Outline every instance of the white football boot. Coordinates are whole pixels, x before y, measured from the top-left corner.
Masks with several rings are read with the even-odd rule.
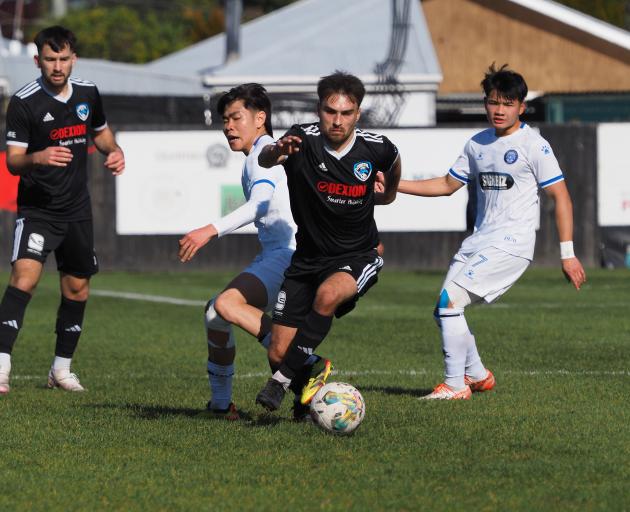
[[[10,370],[0,367],[0,395],[5,395],[9,393],[10,389],[9,380]]]
[[[85,391],[84,387],[81,384],[76,374],[72,373],[68,370],[59,370],[55,371],[51,366],[48,376],[48,380],[47,387],[51,389],[58,387],[66,391],[80,392]]]

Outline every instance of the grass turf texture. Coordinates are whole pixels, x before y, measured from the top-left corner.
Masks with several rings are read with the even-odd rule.
[[[332,437],[313,426],[290,422],[290,398],[275,415],[263,414],[253,401],[268,372],[263,351],[253,339],[239,332],[234,398],[242,412],[242,421],[202,420],[193,417],[207,402],[202,308],[94,296],[89,302],[83,336],[73,365],[88,393],[71,394],[43,389],[54,346],[53,330],[58,298],[56,276],[49,270],[31,302],[13,355],[12,392],[0,401],[0,469],[1,475],[0,510],[189,510],[200,509],[225,510],[626,510],[630,502],[630,412],[627,392],[630,381],[630,271],[590,270],[588,284],[577,294],[562,279],[559,270],[531,269],[497,305],[472,308],[466,313],[484,360],[497,376],[497,391],[476,395],[468,402],[423,403],[416,400],[442,379],[442,360],[438,333],[431,316],[442,274],[383,271],[380,282],[349,316],[337,322],[319,351],[334,360],[338,373],[329,379],[350,382],[362,392],[368,406],[365,421],[353,437]],[[141,274],[101,273],[93,279],[92,288],[168,296],[202,301],[220,290],[233,274]]]

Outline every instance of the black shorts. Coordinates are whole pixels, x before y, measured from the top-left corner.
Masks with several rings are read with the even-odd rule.
[[[285,278],[278,296],[273,312],[273,322],[282,325],[293,327],[299,327],[306,316],[312,308],[317,290],[322,283],[331,275],[338,272],[345,272],[351,275],[357,283],[357,294],[337,308],[335,315],[338,318],[350,312],[355,306],[359,298],[366,293],[368,289],[378,281],[378,273],[383,265],[383,261],[375,249],[364,253],[354,254],[332,258],[303,258],[294,256],[290,265],[285,272]]]
[[[58,270],[63,273],[82,278],[88,278],[98,272],[98,263],[93,244],[93,229],[91,220],[64,222],[49,221],[37,219],[17,218],[16,224],[11,264],[20,259],[32,259],[44,263],[51,251],[54,251]]]

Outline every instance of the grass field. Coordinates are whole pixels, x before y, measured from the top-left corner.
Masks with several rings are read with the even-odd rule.
[[[319,351],[334,360],[338,373],[331,379],[350,382],[361,390],[367,402],[366,420],[353,437],[335,437],[290,420],[290,399],[274,415],[262,414],[253,399],[268,376],[263,350],[248,336],[238,333],[235,399],[245,418],[235,423],[194,418],[207,399],[202,307],[98,296],[91,299],[74,368],[89,392],[73,395],[44,388],[54,344],[53,328],[58,298],[56,276],[49,271],[31,303],[14,352],[11,394],[0,400],[0,510],[410,510],[445,511],[630,510],[630,272],[593,270],[584,289],[577,294],[563,281],[559,270],[532,269],[497,305],[470,309],[466,317],[476,334],[483,359],[497,376],[497,391],[476,395],[468,402],[423,403],[416,400],[442,379],[442,361],[438,332],[430,315],[443,274],[395,272],[384,270],[380,282],[349,316],[337,322]],[[93,279],[93,289],[165,296],[202,302],[218,290],[233,274],[139,274],[101,273]]]

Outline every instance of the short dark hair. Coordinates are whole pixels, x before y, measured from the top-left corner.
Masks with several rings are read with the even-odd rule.
[[[34,41],[39,54],[47,43],[54,52],[59,52],[66,46],[68,46],[72,52],[76,52],[76,48],[77,42],[76,37],[72,31],[61,26],[57,25],[43,29],[35,36]]]
[[[271,104],[265,88],[261,84],[255,83],[247,83],[234,87],[220,97],[217,104],[217,111],[219,115],[223,116],[226,107],[233,102],[238,100],[242,100],[245,108],[252,110],[261,111],[265,112],[266,116],[265,125],[266,132],[271,136],[273,136],[272,122],[271,117]]]
[[[365,88],[361,80],[357,77],[343,71],[336,70],[333,74],[321,78],[317,86],[317,92],[320,103],[333,94],[337,93],[341,93],[350,97],[360,106],[365,94]]]
[[[511,100],[516,100],[523,102],[528,92],[528,87],[522,75],[508,68],[508,64],[504,64],[497,70],[494,61],[486,73],[481,85],[487,98],[494,89],[498,96]]]

